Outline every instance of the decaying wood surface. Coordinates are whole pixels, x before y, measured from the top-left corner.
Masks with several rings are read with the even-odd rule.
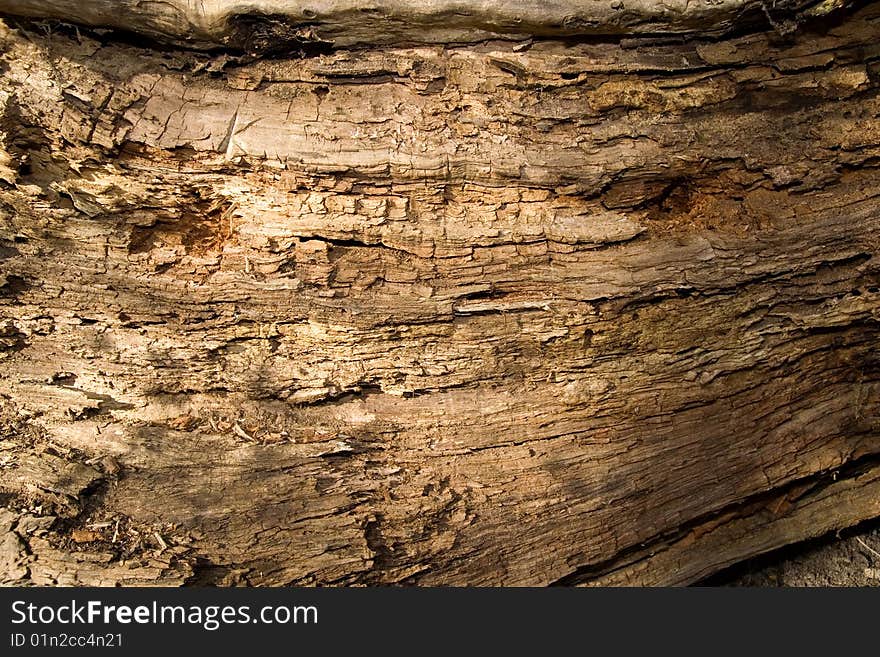
[[[788,31],[800,20],[825,16],[853,3],[849,0],[611,0],[310,0],[302,3],[289,0],[161,0],[0,0],[0,11],[22,16],[59,19],[97,27],[111,27],[142,33],[161,40],[197,48],[207,48],[219,45],[257,52],[277,51],[305,45],[346,46],[408,42],[465,43],[500,37],[524,39],[534,36],[559,37],[638,34],[717,34],[760,21]]]
[[[838,3],[777,2],[761,23],[736,23],[760,2],[678,3],[692,9],[649,17],[653,2],[625,2],[631,22],[607,20],[608,2],[573,3],[597,25],[572,31],[484,29],[495,19],[445,24],[483,40],[456,38],[404,16],[383,34],[375,25],[411,3],[383,3],[369,38],[314,4],[316,33],[326,45],[262,57],[244,45],[265,37],[264,20],[220,20],[211,34],[135,21],[128,12],[158,3],[121,3],[128,27],[154,37],[237,46],[204,52],[72,25],[8,17],[0,35],[0,406],[0,577],[18,584],[681,584],[695,581],[743,558],[880,514],[880,176],[880,4],[841,10]],[[0,11],[57,18],[74,3],[2,0]],[[100,12],[107,2],[80,2],[77,18],[93,26],[121,26]],[[403,45],[398,23],[426,36]],[[537,4],[518,1],[510,11],[533,11]]]

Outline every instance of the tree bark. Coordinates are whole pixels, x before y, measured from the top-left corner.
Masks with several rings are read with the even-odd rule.
[[[800,20],[826,16],[853,3],[849,0],[773,0],[772,5],[760,0],[566,0],[316,0],[304,3],[281,0],[164,0],[160,3],[137,0],[0,0],[0,11],[22,16],[59,19],[96,27],[111,27],[140,33],[178,45],[197,48],[230,47],[261,53],[288,49],[297,45],[322,43],[339,47],[369,44],[394,44],[402,42],[464,43],[496,38],[525,39],[531,36],[572,37],[647,34],[714,35],[760,21],[788,31]]]
[[[312,3],[312,17],[282,2],[204,3],[211,12],[147,14],[158,4],[0,0],[8,17],[0,35],[0,474],[0,577],[17,584],[407,584],[436,585],[687,584],[755,554],[880,515],[880,177],[880,4],[727,2],[659,10],[654,3],[555,2],[541,17],[532,3],[378,3],[352,18],[361,3]],[[122,27],[168,43],[41,20],[61,17],[98,28]]]

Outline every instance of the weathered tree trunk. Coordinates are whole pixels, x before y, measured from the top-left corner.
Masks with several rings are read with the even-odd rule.
[[[599,2],[508,3],[424,3],[416,16],[402,3],[313,3],[311,10],[276,2],[201,3],[209,9],[189,16],[187,3],[0,1],[0,10],[32,17],[6,19],[0,77],[0,350],[2,422],[0,449],[0,574],[9,582],[41,584],[224,584],[675,584],[695,581],[750,555],[880,515],[880,204],[880,4],[842,10],[839,2],[703,3]],[[172,43],[39,21],[42,16],[121,27]]]

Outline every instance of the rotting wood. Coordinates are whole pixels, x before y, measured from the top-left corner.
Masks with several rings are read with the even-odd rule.
[[[526,39],[532,36],[557,37],[681,34],[711,35],[766,21],[782,32],[793,30],[799,21],[828,15],[853,3],[848,0],[711,0],[482,0],[314,0],[305,3],[286,0],[199,0],[165,0],[161,3],[132,0],[0,0],[0,11],[21,16],[58,19],[96,27],[117,28],[192,47],[230,47],[261,53],[299,47],[329,46],[344,47],[367,44],[398,44],[402,42],[471,43],[499,37]]]
[[[365,47],[267,58],[226,51],[159,50],[99,32],[9,18],[2,32],[0,191],[0,428],[1,561],[7,581],[41,584],[489,584],[688,583],[757,552],[877,515],[875,462],[880,452],[880,263],[879,4],[788,29],[727,30],[728,14],[708,14],[684,36],[638,35],[645,22],[619,28],[612,39],[517,41],[527,33],[470,44]]]

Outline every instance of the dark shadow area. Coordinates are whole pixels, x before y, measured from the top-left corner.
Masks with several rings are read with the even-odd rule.
[[[880,517],[847,529],[830,533],[815,539],[787,546],[737,564],[695,584],[699,586],[880,586]]]

